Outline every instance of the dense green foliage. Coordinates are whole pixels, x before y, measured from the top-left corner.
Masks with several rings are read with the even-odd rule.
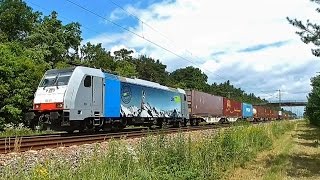
[[[312,84],[313,88],[311,92],[308,96],[308,102],[306,108],[306,115],[312,124],[320,126],[320,77],[319,75],[311,79]]]
[[[47,16],[42,15],[40,12],[35,12],[26,3],[21,0],[0,0],[0,130],[3,124],[11,122],[16,123],[23,122],[23,116],[32,106],[33,95],[36,89],[37,85],[45,71],[52,68],[63,68],[75,65],[80,65],[97,68],[124,76],[129,77],[135,77],[156,82],[169,86],[190,89],[195,89],[214,94],[224,96],[228,96],[234,99],[251,103],[261,102],[264,101],[252,94],[247,94],[242,90],[231,85],[229,81],[219,84],[215,84],[209,85],[207,81],[208,77],[199,68],[189,67],[178,69],[170,73],[166,69],[167,66],[161,63],[160,59],[154,59],[145,55],[140,55],[135,58],[133,50],[121,49],[112,53],[104,48],[99,44],[92,44],[89,42],[81,46],[82,39],[81,35],[80,24],[76,23],[62,24],[58,17],[58,13],[54,12]]]
[[[32,130],[31,129],[27,127],[23,124],[22,123],[18,124],[8,123],[10,124],[5,124],[4,130],[0,132],[0,137],[2,138],[6,138],[9,140],[10,137],[27,136],[33,135],[48,134],[56,133],[55,131],[47,130],[46,131]]]
[[[256,157],[257,153],[272,147],[273,143],[286,132],[294,128],[294,122],[276,122],[261,126],[241,126],[223,130],[219,132],[214,131],[203,134],[191,134],[187,136],[183,133],[172,136],[160,135],[155,137],[150,136],[142,140],[136,144],[128,144],[127,142],[115,141],[108,143],[107,150],[101,150],[98,144],[92,155],[85,153],[80,156],[80,160],[75,163],[55,155],[53,159],[49,154],[43,162],[36,165],[29,170],[23,161],[19,164],[12,167],[8,166],[0,175],[1,179],[86,179],[90,180],[97,179],[218,179],[227,178],[229,173],[236,167],[241,166]]]
[[[304,23],[300,20],[294,19],[290,19],[288,16],[287,18],[289,22],[289,23],[296,27],[300,29],[300,31],[295,32],[300,36],[302,41],[307,44],[311,43],[318,48],[314,49],[311,50],[313,55],[320,57],[320,45],[319,40],[320,40],[319,36],[320,32],[320,25],[317,24],[312,22],[309,20],[308,19],[306,23]],[[320,4],[320,0],[310,0],[313,2]],[[317,8],[316,11],[320,13],[320,8]]]
[[[301,30],[297,32],[296,32],[301,38],[302,41],[307,44],[311,43],[315,46],[318,48],[316,48],[311,50],[313,55],[317,57],[320,57],[320,25],[314,23],[309,20],[308,19],[306,23],[304,23],[300,20],[287,18],[290,24],[291,24]],[[308,101],[305,114],[312,124],[320,126],[320,77],[319,75],[317,76],[312,78],[311,81],[311,85],[313,88],[311,92],[308,97]],[[320,0],[310,0],[313,2],[320,4]],[[320,7],[315,10],[320,13]]]

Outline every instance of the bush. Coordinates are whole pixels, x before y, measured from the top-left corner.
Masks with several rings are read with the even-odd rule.
[[[39,134],[52,133],[52,131],[35,131],[27,127],[22,123],[20,123],[17,125],[16,125],[12,123],[7,123],[9,124],[4,124],[3,130],[4,131],[0,132],[0,137],[9,137],[20,136],[35,135]]]

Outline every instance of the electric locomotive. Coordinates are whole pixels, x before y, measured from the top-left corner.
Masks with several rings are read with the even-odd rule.
[[[128,125],[160,126],[167,125],[172,125],[178,127],[183,124],[186,125],[189,117],[185,91],[181,89],[170,88],[156,83],[135,78],[127,78],[103,72],[101,69],[97,69],[79,66],[70,68],[48,70],[44,75],[35,93],[33,108],[34,115],[31,121],[31,126],[37,126],[40,124],[49,127],[53,130],[73,132],[74,130],[85,131],[105,129],[106,130],[114,128],[123,128]]]

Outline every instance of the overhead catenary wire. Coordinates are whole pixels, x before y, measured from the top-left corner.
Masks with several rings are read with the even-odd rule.
[[[200,68],[201,68],[210,73],[221,78],[222,79],[226,79],[221,76],[206,69],[201,67],[197,64],[190,60],[184,57],[161,45],[160,44],[153,41],[131,30],[130,29],[123,26],[101,15],[75,2],[70,0],[65,0],[72,4],[94,15],[100,18],[105,20],[121,29],[126,31],[140,38],[141,38],[157,47],[158,47],[186,61],[187,61],[192,64]]]
[[[107,0],[111,3],[120,9],[125,12],[130,16],[136,19],[141,22],[142,30],[142,36],[144,36],[144,29],[143,25],[147,26],[148,27],[159,34],[166,39],[172,43],[175,44],[175,42],[168,38],[168,37],[158,30],[141,18],[139,18],[136,14],[131,12],[120,5],[114,1],[112,0]],[[192,56],[193,56],[198,59],[201,59],[193,53],[187,49],[183,49],[187,52]],[[215,74],[215,75],[225,80],[227,80],[232,81],[229,79],[231,79],[230,77],[226,78],[224,78],[216,73]],[[248,91],[248,89],[252,89],[256,90],[256,88],[246,88]],[[205,69],[206,68],[201,68],[203,69],[211,73],[211,72]],[[269,92],[273,92],[273,90],[271,90],[267,91]],[[262,92],[264,91],[260,91],[258,92]],[[274,91],[278,91],[276,90],[274,90]]]
[[[31,0],[27,0],[25,1],[33,5],[34,6],[38,7],[38,8],[46,11],[51,12],[51,10],[45,8],[35,3],[30,1]],[[82,27],[86,28],[86,29],[96,33],[96,34],[100,34],[100,32],[96,31],[91,28],[87,26],[81,25]],[[61,17],[61,18],[71,22],[73,22],[72,20],[64,16],[60,15],[58,16]],[[114,73],[116,72],[114,72],[108,71],[104,69],[100,69],[103,71],[114,75],[118,75]],[[115,80],[113,78],[105,77],[105,79]],[[108,40],[112,41],[111,39],[107,38]]]
[[[50,12],[52,11],[46,8],[42,7],[39,5],[35,3],[30,1],[31,0],[24,0],[27,2],[39,8],[40,9],[44,10],[48,12]],[[85,25],[81,24],[81,27],[85,27],[84,28],[97,34],[98,35],[102,34],[100,33],[102,32],[99,32]],[[59,18],[60,16],[61,18],[71,22],[72,22],[74,21],[66,17],[59,14]],[[111,41],[113,40],[107,37],[104,37],[107,39]]]
[[[179,54],[174,52],[168,48],[165,47],[160,44],[153,41],[147,38],[143,35],[141,35],[128,28],[125,27],[105,17],[104,17],[85,7],[70,0],[66,0],[70,3],[94,15],[107,21],[121,29],[122,29],[131,33],[136,36],[141,38],[150,43],[184,60],[187,61],[192,64],[197,66],[206,71],[222,79],[226,80],[230,80],[230,78],[227,79],[218,74],[208,70],[205,68],[201,67],[190,59],[186,58]],[[135,17],[136,18],[143,24],[148,27],[157,32],[167,39],[172,42],[172,41],[159,31],[154,28],[150,25],[132,13],[126,10],[112,0],[108,0],[112,3],[121,9],[125,11],[131,16]],[[100,34],[100,33],[88,27],[81,25],[85,28],[98,34]],[[62,18],[69,20],[70,22],[70,19],[64,17]],[[185,50],[188,52],[192,55],[192,54],[189,50]],[[29,1],[31,3],[39,7],[39,6]],[[107,38],[108,39],[111,41],[113,41],[111,39]],[[244,88],[247,89],[249,88]]]
[[[142,23],[142,27],[144,25],[148,27],[154,31],[158,33],[163,37],[172,42],[172,40],[171,40],[165,35],[161,32],[157,30],[150,25],[145,21],[140,18],[136,15],[134,13],[130,12],[118,4],[112,0],[109,0],[110,3],[111,1],[111,3],[125,12],[129,15],[135,18]]]
[[[145,21],[133,13],[127,10],[112,0],[107,0],[110,2],[114,5],[122,10],[132,17],[136,18],[137,20],[141,22],[142,27],[142,29],[144,24],[145,25],[151,29],[156,32],[169,41],[174,44],[177,44],[174,41],[169,38],[164,34],[155,28],[153,27]],[[193,56],[198,59],[202,59],[200,58],[193,53],[187,49],[183,49],[187,52],[192,56]],[[225,80],[227,80],[230,78],[224,78],[216,74],[214,74],[221,78]],[[209,71],[204,68],[201,69],[203,69],[209,72],[211,71]],[[143,31],[143,29],[141,30]]]
[[[156,32],[173,44],[173,46],[172,47],[176,45],[176,43],[172,40],[169,38],[164,34],[155,28],[153,27],[144,20],[138,17],[138,16],[131,12],[127,10],[118,4],[116,3],[112,0],[107,0],[110,2],[114,5],[122,10],[132,17],[136,18],[137,20],[141,22],[142,28],[142,34],[143,32],[143,25],[145,25],[151,29],[152,30]],[[196,55],[189,50],[184,48],[182,48],[183,50],[187,52],[192,56],[193,56],[197,59],[202,59]],[[221,76],[216,73],[213,74],[220,78],[224,80],[228,80],[231,81],[229,76],[226,78]],[[205,68],[201,67],[199,67],[206,71],[212,74],[214,73],[210,71]],[[213,60],[215,60],[214,58]]]
[[[156,43],[155,43],[148,39],[132,31],[127,28],[117,24],[118,23],[113,23],[116,25],[134,34],[159,47],[177,56],[194,64],[195,65],[192,61],[187,59],[180,55]],[[51,10],[45,8],[35,3],[30,1],[31,0],[27,0],[25,1],[37,7],[46,11],[50,12]],[[96,31],[93,29],[84,25],[80,25],[90,31],[97,33],[95,34],[100,34],[100,32]],[[88,10],[89,12],[95,14],[93,15],[99,16],[99,17],[107,20],[108,22],[108,19],[104,18],[105,17],[98,15],[100,14],[95,13],[92,11]],[[60,15],[58,15],[62,18],[68,21],[73,22],[72,20],[64,16]],[[86,9],[86,8],[71,1],[67,0],[68,1],[73,4],[78,6],[79,7],[83,8],[81,9]],[[146,25],[149,27],[156,31],[151,25]],[[223,77],[217,74],[214,74],[217,76],[223,79],[224,79]],[[105,37],[109,40],[112,41],[112,39]],[[140,19],[138,19],[142,22],[145,22]],[[114,22],[112,21],[110,20],[110,22]],[[167,38],[166,36],[166,38],[169,40],[171,40]],[[209,72],[211,71],[205,70]],[[156,32],[160,33],[159,31]],[[197,66],[199,67],[198,64]],[[121,9],[123,9],[122,7]],[[133,15],[132,13],[131,15]],[[164,35],[163,36],[165,37]]]

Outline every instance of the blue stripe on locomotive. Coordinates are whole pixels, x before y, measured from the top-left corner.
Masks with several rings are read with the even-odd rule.
[[[242,116],[245,118],[249,117],[253,117],[253,108],[252,104],[244,103],[242,103]]]
[[[105,84],[104,89],[105,87],[104,106],[104,116],[106,117],[115,118],[120,117],[120,81],[117,76],[110,74],[105,73]]]
[[[161,89],[140,85],[130,83],[126,82],[121,82],[121,115],[125,117],[170,117],[174,116],[177,117],[181,117],[181,97],[179,92],[174,92],[169,90]]]

